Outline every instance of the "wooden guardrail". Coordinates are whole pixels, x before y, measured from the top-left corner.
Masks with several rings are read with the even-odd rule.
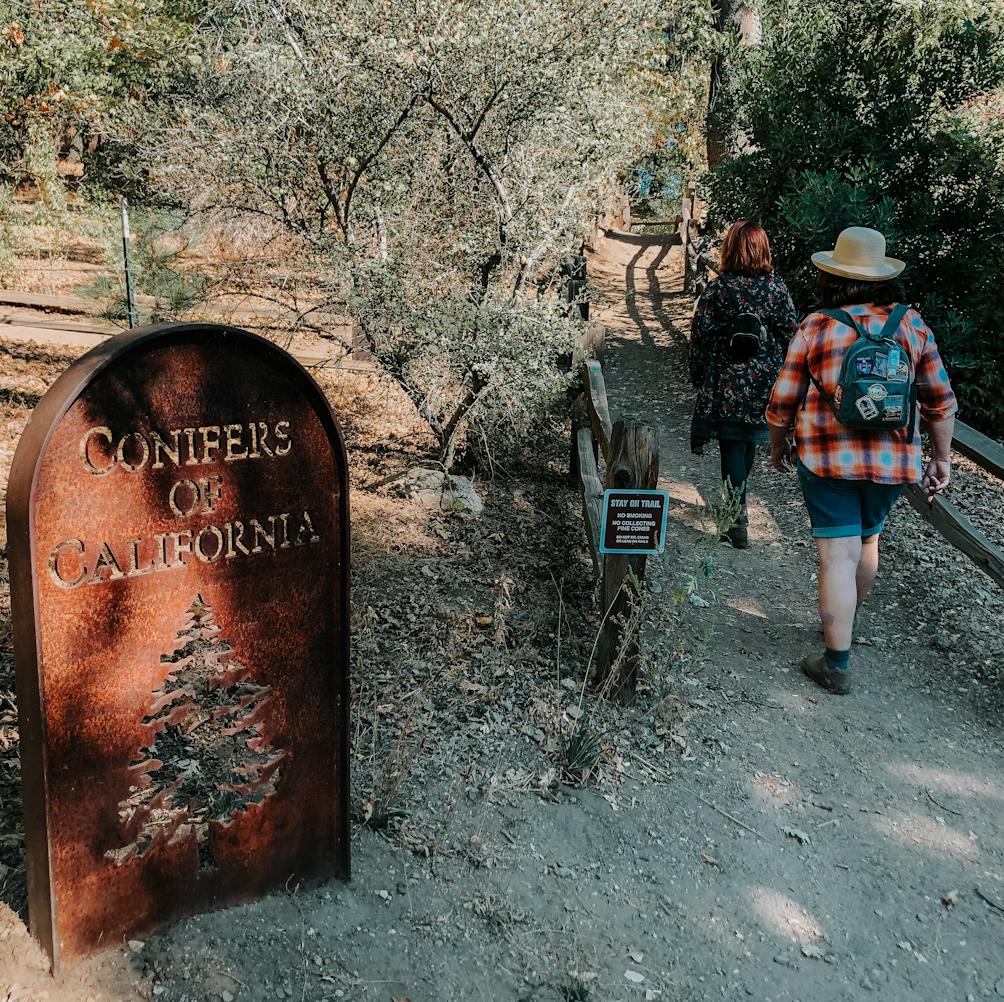
[[[985,536],[958,508],[945,498],[938,496],[930,501],[920,485],[911,485],[907,491],[907,498],[913,507],[954,546],[969,557],[973,562],[1000,586],[1004,588],[1004,552]],[[960,421],[956,421],[953,447],[989,472],[1004,480],[1004,446]]]
[[[698,212],[697,182],[690,182],[682,200],[680,227],[680,233],[683,250],[684,275],[683,282],[684,292],[698,297],[703,293],[708,281],[709,271],[718,271],[717,261],[711,253],[711,241]]]
[[[1004,445],[987,436],[963,422],[956,420],[953,439],[953,447],[986,470],[1004,480]]]
[[[561,283],[559,292],[564,302],[568,304],[567,310],[569,315],[585,320],[589,320],[589,291],[587,275],[587,261],[583,249],[561,264]]]
[[[659,457],[656,433],[648,426],[631,420],[615,419],[610,412],[603,371],[604,327],[592,324],[576,339],[571,368],[581,379],[581,392],[573,402],[570,456],[570,479],[581,488],[587,542],[599,587],[602,616],[590,684],[625,703],[635,695],[639,654],[638,641],[641,613],[640,593],[644,579],[646,556],[600,553],[600,540],[604,487],[622,489],[654,489],[658,479]],[[601,477],[601,462],[606,476]]]

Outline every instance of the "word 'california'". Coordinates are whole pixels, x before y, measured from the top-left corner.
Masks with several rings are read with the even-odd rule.
[[[47,560],[52,581],[61,589],[74,589],[84,584],[98,585],[117,580],[184,568],[194,559],[203,564],[255,556],[267,552],[315,543],[320,540],[309,511],[305,510],[300,514],[281,513],[260,519],[236,520],[173,531],[159,532],[147,537],[131,537],[114,545],[100,541],[86,542],[77,538],[64,539],[53,550]]]

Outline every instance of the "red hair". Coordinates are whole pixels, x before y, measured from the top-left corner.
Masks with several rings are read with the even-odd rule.
[[[750,276],[770,274],[772,270],[772,256],[767,235],[762,226],[743,219],[736,222],[730,227],[724,239],[720,256],[720,270]]]

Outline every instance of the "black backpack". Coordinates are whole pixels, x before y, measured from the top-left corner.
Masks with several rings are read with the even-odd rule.
[[[753,313],[745,312],[737,316],[729,344],[729,354],[733,363],[745,363],[750,361],[760,352],[767,337],[767,332],[760,318]]]

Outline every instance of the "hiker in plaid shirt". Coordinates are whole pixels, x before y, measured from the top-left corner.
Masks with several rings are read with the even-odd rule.
[[[890,509],[908,484],[921,482],[931,499],[945,490],[951,477],[950,453],[957,403],[931,331],[916,311],[906,307],[893,338],[908,358],[914,378],[918,409],[902,430],[850,428],[836,419],[835,405],[844,353],[859,339],[858,330],[825,313],[809,314],[793,337],[767,409],[773,465],[781,472],[796,467],[819,555],[819,606],[826,646],[825,655],[803,659],[801,669],[814,682],[834,693],[849,693],[849,657],[855,616],[875,581],[879,557],[879,537]],[[814,254],[824,308],[843,310],[869,334],[878,335],[902,297],[896,280],[905,263],[885,256],[885,238],[877,231],[854,226],[841,233],[833,250]],[[924,417],[931,438],[932,460],[923,470],[919,418]]]

